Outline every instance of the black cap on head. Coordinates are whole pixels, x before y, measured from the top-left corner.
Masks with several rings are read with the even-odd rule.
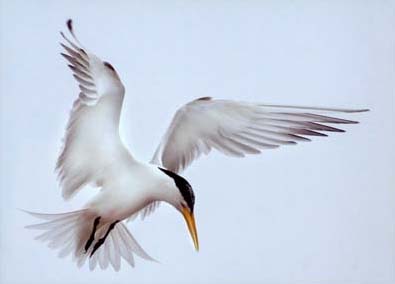
[[[169,176],[174,179],[174,181],[182,196],[186,202],[192,213],[194,209],[195,197],[195,196],[191,186],[186,179],[173,172],[159,167],[159,169]]]

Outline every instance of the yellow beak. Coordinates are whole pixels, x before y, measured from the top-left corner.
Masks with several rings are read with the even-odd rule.
[[[194,244],[196,251],[199,251],[199,245],[198,238],[195,221],[194,216],[187,207],[182,207],[182,211],[181,211],[187,224],[188,228]]]

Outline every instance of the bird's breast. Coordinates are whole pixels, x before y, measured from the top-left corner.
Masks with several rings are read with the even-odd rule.
[[[153,201],[158,199],[157,193],[162,187],[163,180],[153,173],[152,173],[151,169],[140,169],[138,168],[126,174],[118,173],[111,182],[104,185],[102,190],[98,195],[88,206],[95,211],[97,215],[109,220],[122,220],[127,218],[139,211]]]

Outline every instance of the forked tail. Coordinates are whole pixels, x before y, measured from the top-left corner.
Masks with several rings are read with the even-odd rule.
[[[105,239],[105,242],[92,254],[94,246],[90,245],[88,249],[85,248],[92,232],[92,227],[97,217],[89,213],[87,209],[77,211],[59,214],[48,214],[36,213],[25,211],[25,212],[47,222],[26,226],[29,229],[43,230],[42,234],[38,235],[35,239],[48,243],[48,247],[59,251],[58,256],[65,257],[72,253],[73,259],[80,268],[88,259],[90,270],[94,270],[97,265],[102,269],[106,269],[110,263],[117,272],[120,268],[122,258],[128,262],[133,268],[135,264],[133,254],[137,255],[144,259],[154,261],[141,247],[133,237],[123,222],[117,223]],[[94,243],[105,235],[108,226],[102,224],[94,234]]]

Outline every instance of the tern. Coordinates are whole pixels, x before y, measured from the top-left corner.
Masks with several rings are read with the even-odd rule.
[[[202,97],[187,103],[178,110],[149,163],[139,162],[127,149],[119,136],[119,122],[125,89],[115,69],[110,63],[103,61],[80,43],[73,30],[72,20],[66,22],[70,37],[61,32],[63,40],[61,44],[65,53],[60,53],[67,60],[80,89],[78,98],[74,102],[67,126],[62,149],[56,167],[64,200],[68,200],[88,184],[100,188],[98,194],[80,210],[66,213],[56,214],[29,213],[45,222],[27,226],[31,229],[37,229],[45,231],[37,239],[48,242],[49,247],[58,250],[60,258],[71,254],[80,268],[88,259],[90,270],[98,266],[103,269],[110,266],[119,271],[122,258],[134,267],[134,254],[146,260],[153,260],[136,241],[126,226],[126,221],[138,215],[145,216],[153,212],[160,202],[166,202],[180,212],[184,218],[196,250],[200,250],[194,215],[195,196],[191,185],[179,174],[202,154],[207,154],[213,149],[230,156],[243,157],[247,154],[258,154],[263,150],[276,148],[282,145],[289,145],[311,140],[307,136],[327,136],[322,132],[345,132],[328,124],[352,124],[358,122],[324,115],[324,113],[351,113],[367,111],[367,109],[346,109],[264,104],[259,104]]]

